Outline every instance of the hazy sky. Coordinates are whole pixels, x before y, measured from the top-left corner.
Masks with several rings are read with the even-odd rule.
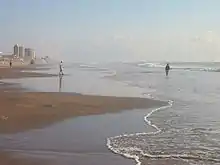
[[[189,61],[220,60],[220,12],[219,8],[220,4],[220,0],[0,0],[0,40],[0,51],[8,52],[12,51],[12,47],[15,43],[22,44],[27,47],[32,47],[36,49],[37,55],[48,55],[58,59],[77,61],[88,61],[129,60],[162,60]]]

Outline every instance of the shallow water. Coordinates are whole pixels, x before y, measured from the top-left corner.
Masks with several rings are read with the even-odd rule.
[[[70,119],[53,125],[43,129],[38,129],[30,131],[15,134],[1,135],[0,138],[0,148],[4,150],[9,151],[16,153],[16,156],[30,157],[49,161],[57,164],[61,163],[65,165],[80,164],[89,164],[93,163],[98,164],[135,164],[131,160],[127,160],[122,157],[114,155],[110,152],[106,146],[106,139],[111,136],[115,136],[123,132],[128,134],[132,133],[145,131],[152,131],[154,128],[147,127],[142,119],[145,114],[149,113],[150,110],[136,110],[132,111],[125,111],[121,113],[99,115],[82,117],[78,117],[74,119]]]
[[[219,104],[220,93],[219,89],[220,85],[220,79],[218,76],[218,72],[190,71],[184,69],[172,70],[169,77],[165,79],[163,68],[149,68],[137,67],[137,65],[127,64],[124,70],[131,70],[129,74],[126,75],[124,71],[119,71],[116,76],[110,78],[126,83],[132,86],[137,86],[147,93],[156,98],[161,99],[173,100],[174,102],[172,107],[152,114],[151,119],[161,130],[159,133],[151,135],[138,135],[130,137],[122,137],[114,139],[112,141],[113,148],[124,148],[125,151],[121,151],[120,154],[128,153],[131,155],[136,155],[142,159],[151,158],[156,158],[159,160],[176,158],[175,164],[176,163],[184,161],[189,164],[220,164],[220,124],[219,120],[220,114],[219,110],[220,102]],[[148,70],[148,72],[144,72],[141,70]],[[202,67],[200,63],[198,67]]]
[[[113,119],[107,120],[111,126],[101,132],[105,131],[105,136],[96,133],[100,146],[104,147],[106,142],[106,138],[110,138],[109,145],[112,151],[119,151],[118,154],[136,158],[136,163],[146,162],[142,164],[160,164],[165,161],[169,164],[220,164],[220,115],[219,108],[220,90],[219,63],[177,63],[171,64],[172,69],[168,78],[164,76],[163,63],[154,63],[138,62],[136,63],[120,63],[83,65],[77,64],[69,65],[65,70],[70,76],[63,76],[61,90],[59,90],[59,79],[57,78],[20,80],[24,86],[35,90],[46,91],[72,91],[77,93],[122,96],[142,96],[165,100],[173,100],[173,106],[155,112],[144,121],[144,117],[147,113],[139,113],[139,111],[127,112],[120,114],[122,118],[128,114],[133,113],[130,117],[128,122],[124,117],[116,126]],[[157,127],[160,131],[151,127],[145,127],[150,124]],[[114,127],[119,127],[124,126],[116,132]],[[135,132],[142,134],[128,135]],[[141,116],[135,118],[136,113]],[[149,134],[151,132],[156,132],[156,134]],[[91,144],[87,148],[92,148]],[[96,143],[89,141],[91,143]]]

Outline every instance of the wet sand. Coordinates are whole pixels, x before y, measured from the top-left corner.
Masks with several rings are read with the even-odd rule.
[[[142,165],[168,165],[172,164],[173,165],[173,164],[178,165],[189,165],[189,163],[185,161],[181,160],[177,159],[179,160],[170,158],[168,159],[169,158],[165,159],[153,159],[155,160],[150,159],[150,160],[146,158],[143,160],[142,161]]]
[[[34,66],[20,66],[12,68],[3,67],[1,68],[0,66],[0,80],[3,79],[17,78],[34,77],[47,77],[56,76],[58,75],[50,74],[41,73],[31,72],[24,72],[22,71],[27,71],[42,70],[42,69],[46,70],[48,68],[37,68]]]
[[[92,115],[117,112],[124,110],[128,110],[146,108],[156,107],[166,105],[166,103],[143,98],[136,98],[97,96],[82,95],[73,93],[56,93],[34,92],[25,92],[17,85],[12,84],[0,83],[0,98],[1,102],[0,117],[0,134],[9,133],[14,133],[28,130],[36,128],[41,128],[47,126],[56,122],[62,121],[68,118],[71,118],[79,116]],[[27,67],[11,68],[0,68],[0,74],[1,78],[13,78],[36,77],[41,77],[56,76],[54,75],[41,73],[27,72],[20,72],[23,70],[34,70],[34,68]],[[4,153],[0,154],[0,164],[20,165],[21,164],[27,165],[36,163],[36,161],[24,160],[15,160]],[[46,164],[46,162],[42,163],[39,164]]]
[[[33,128],[40,128],[53,123],[57,121],[61,121],[67,118],[78,116],[92,115],[104,113],[118,112],[122,110],[148,108],[162,105],[163,103],[146,99],[138,98],[119,98],[115,97],[93,96],[80,95],[76,94],[58,93],[46,93],[16,92],[8,92],[6,93],[1,91],[0,98],[1,102],[0,119],[0,133],[11,133],[18,132]]]
[[[12,156],[8,153],[0,152],[0,164],[3,165],[36,165],[40,164],[40,161],[34,160],[30,160],[18,158],[12,158]]]

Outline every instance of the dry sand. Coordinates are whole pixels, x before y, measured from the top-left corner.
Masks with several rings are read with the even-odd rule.
[[[44,127],[55,122],[61,121],[65,119],[74,117],[78,116],[117,112],[124,110],[147,108],[158,106],[166,105],[166,103],[142,98],[125,98],[113,97],[93,96],[89,96],[77,94],[69,93],[54,93],[24,92],[17,86],[10,84],[1,83],[0,86],[0,133],[13,133],[27,130],[35,128],[39,128]],[[21,72],[21,70],[29,70],[32,68],[22,68],[20,67],[11,69],[9,68],[0,68],[0,76],[3,78],[10,78],[33,77],[42,77],[55,76],[53,75],[30,72],[30,73],[25,72]],[[33,164],[33,162],[27,161],[22,160],[16,161],[12,158],[8,157],[8,155],[3,152],[0,156],[0,165],[20,165]]]

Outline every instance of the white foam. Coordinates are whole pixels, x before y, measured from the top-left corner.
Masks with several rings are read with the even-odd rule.
[[[169,105],[154,109],[144,117],[145,122],[152,127],[156,129],[156,131],[147,133],[146,132],[130,134],[125,134],[113,137],[107,138],[107,147],[113,152],[117,154],[119,154],[127,158],[133,159],[136,161],[136,165],[141,165],[141,163],[140,159],[138,155],[135,155],[129,154],[129,151],[134,151],[138,152],[143,156],[151,158],[177,158],[185,160],[200,160],[211,161],[216,163],[220,163],[220,161],[219,159],[209,158],[208,159],[201,156],[200,155],[196,156],[191,155],[187,154],[173,154],[161,155],[163,154],[154,155],[147,153],[145,153],[142,149],[135,147],[118,147],[114,148],[111,144],[111,140],[112,140],[123,137],[129,137],[141,135],[149,135],[153,134],[153,135],[157,134],[161,132],[161,129],[154,124],[148,119],[151,115],[157,111],[168,108],[172,107],[173,103],[174,102],[170,100],[168,103],[169,103]],[[122,151],[126,151],[126,153],[124,152]]]
[[[151,132],[147,133],[146,132],[130,134],[125,134],[113,137],[107,138],[107,144],[106,144],[109,149],[113,152],[117,154],[119,154],[127,158],[134,159],[137,163],[137,165],[141,165],[140,159],[139,156],[135,155],[134,155],[127,153],[121,152],[121,150],[125,151],[127,150],[128,152],[131,151],[136,151],[141,153],[142,155],[152,157],[150,156],[154,157],[154,155],[146,155],[141,149],[132,147],[128,148],[114,148],[111,144],[111,140],[113,140],[117,138],[124,137],[130,137],[134,136],[143,135],[157,134],[161,132],[161,129],[160,129],[149,120],[148,119],[154,112],[171,107],[172,107],[173,101],[170,100],[167,106],[165,106],[154,109],[144,117],[145,122],[152,127],[156,129],[156,131],[155,132]]]
[[[144,66],[153,67],[153,68],[157,67],[161,68],[165,66],[160,63],[153,63],[145,62],[143,63],[139,63],[138,66]]]
[[[109,71],[105,71],[104,73],[108,73],[102,77],[113,77],[117,75],[117,72],[113,70],[107,70]]]
[[[83,68],[96,68],[96,67],[92,65],[80,64],[79,66]]]

